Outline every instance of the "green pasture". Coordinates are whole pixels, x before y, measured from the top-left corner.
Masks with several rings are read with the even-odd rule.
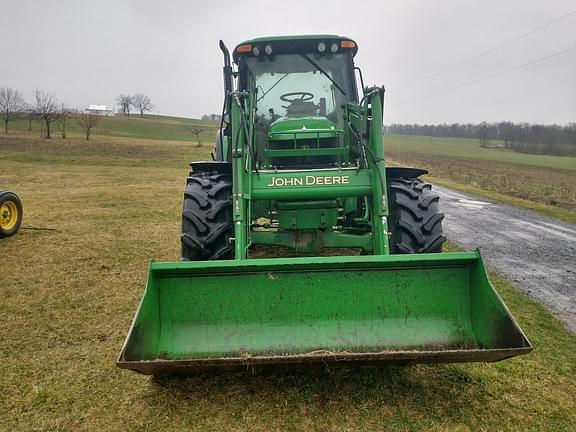
[[[219,126],[219,122],[188,119],[188,118],[147,115],[141,117],[137,114],[126,116],[118,114],[114,116],[102,116],[100,122],[92,132],[92,139],[97,136],[104,137],[139,138],[144,139],[163,140],[190,141],[197,144],[196,136],[192,133],[192,129],[197,127],[205,130],[200,135],[201,141],[213,141]],[[25,133],[35,137],[39,137],[41,130],[45,130],[45,126],[38,120],[31,122],[32,132],[28,132],[29,122],[25,119],[17,119],[9,122],[9,132],[16,132]],[[66,134],[74,137],[83,135],[82,131],[72,116],[66,119]],[[61,137],[62,122],[53,122],[51,126],[51,136],[56,137]]]
[[[481,148],[477,140],[399,135],[385,135],[385,144],[387,162],[391,164],[424,168],[430,172],[428,180],[454,189],[528,209],[572,223],[576,223],[576,158],[523,154],[500,148]]]
[[[443,156],[453,158],[461,158],[478,160],[495,161],[504,163],[525,165],[548,168],[576,171],[576,157],[569,157],[525,154],[502,148],[491,147],[485,148],[480,147],[479,140],[458,138],[432,137],[405,135],[392,135],[385,135],[385,149],[396,152],[415,153],[433,156]],[[494,141],[490,145],[499,144]]]
[[[24,224],[18,235],[0,241],[0,361],[0,431],[302,431],[573,431],[576,424],[576,338],[546,309],[493,273],[492,280],[536,349],[532,354],[493,364],[457,364],[305,371],[239,372],[156,379],[116,368],[114,364],[144,289],[149,260],[174,261],[179,259],[180,213],[188,161],[209,158],[210,145],[198,148],[188,141],[120,139],[97,136],[88,142],[80,138],[44,140],[19,134],[0,138],[0,185],[20,193],[24,207]]]

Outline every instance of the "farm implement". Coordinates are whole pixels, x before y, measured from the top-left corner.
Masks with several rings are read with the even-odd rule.
[[[19,229],[22,222],[23,212],[22,205],[18,195],[12,192],[4,190],[0,190],[0,238],[8,237],[16,234]]]
[[[183,262],[150,264],[147,287],[116,365],[147,374],[179,373],[224,368],[249,368],[301,364],[355,364],[496,361],[532,351],[530,344],[489,281],[478,251],[442,253],[444,238],[437,194],[420,178],[426,170],[386,166],[382,130],[384,88],[364,86],[362,75],[353,62],[358,46],[350,38],[328,35],[260,38],[241,43],[233,50],[233,63],[223,42],[225,103],[213,161],[192,163],[184,194],[181,241]],[[254,250],[258,245],[286,247],[305,257],[254,258]],[[320,256],[325,249],[340,251],[339,256]]]

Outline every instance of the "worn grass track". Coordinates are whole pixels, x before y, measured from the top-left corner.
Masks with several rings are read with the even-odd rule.
[[[181,197],[188,160],[208,157],[208,147],[197,149],[180,142],[121,142],[111,141],[63,143],[56,139],[41,151],[14,149],[21,144],[17,139],[0,147],[0,184],[21,194],[25,216],[23,229],[17,236],[0,241],[0,362],[0,430],[85,430],[202,431],[337,430],[362,431],[387,430],[490,431],[497,430],[572,431],[576,422],[576,339],[543,307],[512,289],[509,284],[494,275],[496,286],[536,348],[532,354],[495,364],[428,365],[314,372],[236,373],[157,380],[116,368],[114,364],[144,288],[148,260],[178,260]],[[58,146],[69,146],[65,152]]]

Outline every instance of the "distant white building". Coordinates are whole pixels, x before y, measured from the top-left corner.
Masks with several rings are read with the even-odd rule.
[[[107,107],[109,106],[103,105],[89,105],[89,107],[84,111],[87,113],[106,116],[111,116],[115,115],[114,109],[110,108]]]

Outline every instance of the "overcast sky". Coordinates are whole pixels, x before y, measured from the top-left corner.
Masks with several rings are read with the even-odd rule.
[[[67,106],[80,108],[92,104],[114,105],[116,94],[147,93],[161,114],[195,117],[220,111],[222,102],[221,54],[217,42],[222,37],[231,49],[239,42],[254,37],[271,35],[329,33],[346,35],[356,40],[359,46],[356,62],[362,69],[366,83],[387,86],[385,123],[423,123],[496,121],[503,120],[562,124],[576,121],[576,49],[520,69],[434,96],[425,97],[553,54],[576,46],[576,13],[490,54],[428,79],[424,78],[532,30],[576,9],[575,0],[456,0],[320,1],[228,0],[195,2],[190,0],[36,0],[0,0],[0,86],[16,87],[31,101],[35,89],[51,92]]]

